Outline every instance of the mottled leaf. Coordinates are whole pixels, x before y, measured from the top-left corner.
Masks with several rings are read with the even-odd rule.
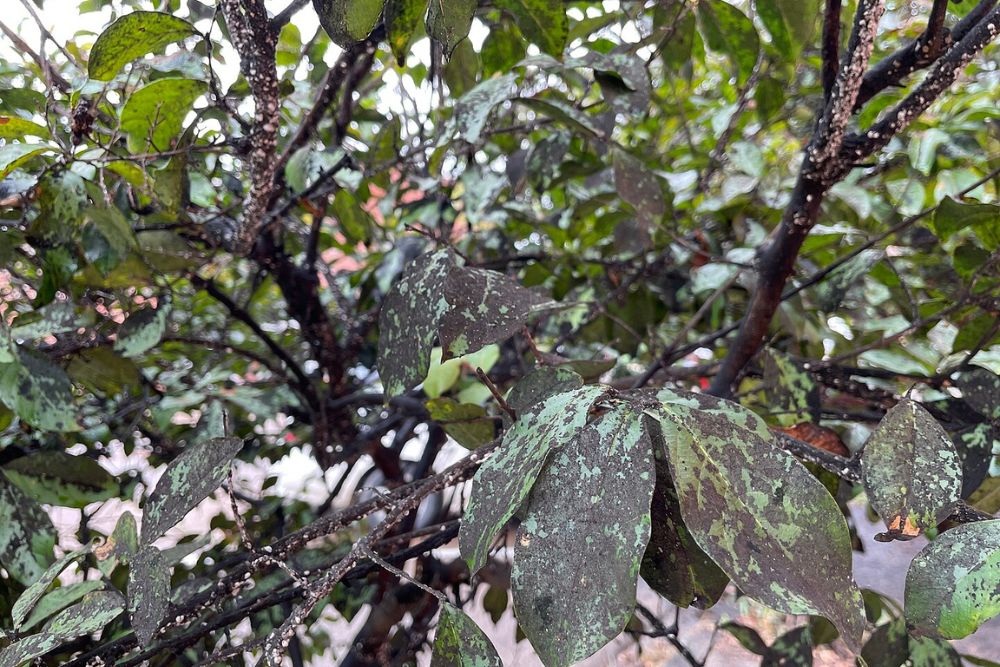
[[[865,644],[860,657],[871,667],[961,667],[962,661],[959,655],[951,645],[946,642],[931,638],[920,638],[911,636],[907,631],[905,619],[901,617],[878,627]]]
[[[74,551],[67,553],[50,566],[39,579],[26,588],[11,608],[11,619],[15,628],[19,628],[49,587],[60,573],[71,563],[91,550],[88,546]]]
[[[465,613],[448,603],[442,602],[440,615],[431,658],[431,667],[502,667],[502,662],[495,648],[482,630]]]
[[[573,390],[583,386],[583,378],[572,369],[564,366],[541,366],[532,371],[519,380],[510,391],[506,399],[508,403],[515,411],[519,413],[536,405],[553,395]]]
[[[656,478],[651,505],[651,536],[642,560],[640,575],[652,589],[679,607],[693,606],[704,609],[715,605],[729,583],[729,578],[698,545],[683,522],[679,500],[671,478],[666,456],[665,443],[659,441],[654,449]],[[655,428],[652,434],[654,441],[662,439],[662,434]]]
[[[961,374],[957,381],[957,385],[962,391],[962,398],[968,405],[988,419],[1000,420],[1000,376],[987,369],[979,367],[973,367]]]
[[[504,434],[502,447],[481,466],[474,477],[473,490],[461,525],[459,537],[461,553],[474,574],[486,561],[492,541],[527,497],[550,451],[562,447],[573,439],[586,423],[591,405],[605,392],[605,388],[591,385],[553,396],[538,408],[521,414],[511,428]]]
[[[97,347],[82,350],[71,357],[66,373],[72,381],[91,391],[107,394],[113,394],[134,389],[139,386],[141,380],[138,368],[133,361],[120,356],[107,347]]]
[[[920,404],[904,398],[887,413],[868,439],[862,457],[863,482],[871,505],[882,518],[888,529],[887,539],[908,539],[920,534],[943,520],[960,497],[962,478],[962,468],[956,449],[942,426]]]
[[[20,139],[26,136],[33,136],[48,139],[50,135],[49,130],[45,127],[34,122],[17,116],[5,115],[0,115],[0,138],[9,140],[12,139]]]
[[[231,460],[239,453],[243,445],[242,439],[233,437],[223,437],[208,440],[188,447],[175,459],[168,466],[144,505],[141,535],[141,544],[150,544],[180,520],[223,482],[228,473]]]
[[[159,302],[156,308],[148,307],[131,313],[119,330],[114,345],[113,349],[125,357],[133,357],[138,356],[156,346],[160,341],[166,329],[167,323],[171,308],[171,304],[168,298],[164,297]]]
[[[622,198],[634,208],[639,220],[647,229],[659,224],[665,212],[665,204],[659,179],[639,160],[625,151],[615,150],[613,162],[615,186]]]
[[[569,26],[569,21],[562,3],[545,0],[499,0],[496,6],[510,12],[524,36],[536,45],[544,52],[556,57],[560,57],[566,44]]]
[[[0,651],[0,667],[18,667],[53,650],[64,643],[64,639],[46,633],[27,636],[16,641]]]
[[[838,307],[851,286],[869,271],[883,257],[884,251],[877,249],[869,249],[860,253],[832,271],[826,278],[811,290],[820,309],[829,312],[835,311]]]
[[[632,616],[641,559],[650,535],[650,501],[655,480],[651,447],[641,408],[619,403],[596,422],[588,425],[569,443],[553,453],[531,490],[515,544],[512,574],[512,592],[518,623],[547,667],[569,666],[597,651],[621,632]]]
[[[477,0],[450,0],[446,2],[437,0],[430,0],[427,5],[428,9],[426,20],[427,33],[432,39],[441,44],[446,56],[450,56],[458,43],[468,35],[477,5]]]
[[[502,273],[476,268],[463,268],[448,275],[445,282],[445,297],[449,306],[440,321],[439,332],[445,358],[464,355],[478,350],[487,344],[504,341],[524,325],[529,315],[536,309],[549,301],[535,292],[521,286]]]
[[[137,551],[139,547],[139,541],[136,521],[133,513],[125,511],[119,518],[113,531],[102,544],[94,548],[94,554],[97,559],[97,567],[106,577],[110,577],[111,573],[119,563],[128,561]]]
[[[131,94],[122,110],[120,118],[121,128],[128,136],[129,149],[134,153],[161,152],[173,148],[173,141],[181,132],[183,123],[195,100],[207,91],[207,82],[180,78],[164,78],[155,80]]]
[[[905,615],[909,624],[921,634],[944,639],[957,639],[965,637],[977,630],[979,626],[1000,613],[1000,519],[959,525],[941,534],[914,558],[907,573],[905,595]]]
[[[753,24],[742,11],[722,0],[703,0],[696,5],[696,14],[702,34],[709,49],[726,55],[732,62],[736,71],[738,83],[743,84],[749,78],[757,59],[760,46],[759,37]]]
[[[99,631],[121,614],[125,608],[125,599],[115,590],[103,590],[87,594],[81,602],[61,611],[46,627],[46,632],[55,636],[69,639]]]
[[[8,143],[0,148],[0,179],[6,178],[11,172],[35,156],[44,153],[49,152],[53,149],[45,145],[16,143]]]
[[[82,508],[91,503],[98,502],[117,496],[119,489],[117,481],[93,459],[83,456],[74,456],[61,451],[48,450],[15,459],[0,468],[9,480],[38,502],[65,507]]]
[[[10,331],[13,337],[28,340],[73,330],[91,324],[91,320],[83,316],[78,315],[73,305],[67,301],[55,301],[37,310],[19,315]]]
[[[97,579],[68,584],[58,587],[44,595],[37,603],[31,613],[21,626],[21,631],[28,631],[50,618],[56,613],[75,603],[88,594],[105,588],[105,581]]]
[[[448,434],[457,442],[468,449],[475,449],[493,440],[495,435],[495,419],[489,416],[483,406],[458,402],[453,399],[445,397],[429,400],[426,404],[430,417],[441,425]]]
[[[63,242],[76,237],[80,229],[84,211],[88,203],[85,183],[82,177],[71,170],[64,169],[47,172],[39,181],[37,191],[40,213],[31,226],[32,232],[52,242]]]
[[[516,27],[505,20],[492,26],[481,48],[480,56],[483,68],[483,76],[487,77],[497,73],[505,73],[510,71],[516,63],[525,56],[525,43]]]
[[[313,5],[323,27],[333,41],[342,47],[346,47],[363,40],[372,32],[382,14],[384,0],[313,0]]]
[[[761,667],[813,667],[813,643],[809,625],[790,630],[776,639],[772,645],[768,647],[761,660]]]
[[[89,78],[101,81],[111,81],[124,65],[148,53],[160,51],[168,45],[197,33],[194,26],[186,20],[167,13],[144,11],[137,11],[120,17],[104,30],[91,48],[88,64]]]
[[[484,80],[459,99],[455,106],[454,116],[458,132],[467,142],[475,144],[479,142],[489,114],[496,105],[511,98],[514,93],[514,84],[517,79],[517,74],[508,73],[503,75]]]
[[[149,645],[167,610],[170,597],[170,569],[158,548],[148,545],[139,549],[130,562],[128,588],[128,608],[132,626],[140,643],[144,646]]]
[[[380,311],[378,349],[378,371],[387,399],[405,392],[424,380],[429,370],[431,352],[440,319],[449,306],[444,294],[446,277],[455,267],[454,259],[449,251],[444,250],[419,256],[408,265],[386,296]]]
[[[0,366],[0,400],[26,422],[38,429],[61,432],[78,430],[69,378],[63,370],[40,356],[20,350],[17,362]]]
[[[606,140],[608,136],[607,132],[601,126],[597,117],[579,109],[567,101],[553,95],[549,95],[545,97],[540,96],[519,98],[520,103],[563,123],[569,128],[587,133],[601,140]],[[552,165],[547,165],[548,169],[552,169]]]
[[[423,0],[387,0],[384,13],[389,45],[399,65],[404,66],[409,47],[415,33],[419,27],[427,8],[427,3]]]
[[[864,625],[863,601],[851,574],[851,546],[847,525],[832,495],[800,462],[777,446],[774,436],[760,418],[736,404],[694,394],[660,392],[663,408],[649,413],[661,422],[671,471],[685,523],[698,544],[744,592],[761,602],[785,613],[822,615],[836,623],[851,650],[859,651]]]
[[[820,414],[820,397],[819,388],[809,372],[787,355],[774,349],[768,348],[763,356],[764,379],[764,390],[767,401],[768,411],[776,417],[779,424],[783,426],[790,426],[804,422],[818,421]]]
[[[46,511],[0,473],[0,563],[12,577],[26,586],[41,578],[53,559],[53,550],[56,540],[56,533]]]

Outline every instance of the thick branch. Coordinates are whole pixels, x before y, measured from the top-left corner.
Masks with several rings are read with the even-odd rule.
[[[839,67],[839,59],[841,24],[841,16],[842,4],[841,0],[827,0],[825,10],[821,50],[822,62],[822,79],[825,99],[829,99],[833,89]]]

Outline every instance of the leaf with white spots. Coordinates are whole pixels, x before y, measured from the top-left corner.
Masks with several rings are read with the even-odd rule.
[[[460,41],[466,38],[472,25],[473,16],[478,4],[477,0],[429,0],[427,7],[426,26],[428,35],[441,45],[446,56],[450,56]]]
[[[11,335],[16,338],[23,339],[32,339],[73,330],[92,324],[94,318],[80,315],[69,301],[55,301],[37,310],[18,316],[11,330]]]
[[[231,461],[242,449],[243,441],[235,437],[222,437],[211,439],[189,447],[170,463],[144,504],[141,537],[141,544],[150,544],[178,522],[192,509],[222,484],[228,473]]]
[[[196,34],[196,29],[191,23],[172,14],[148,11],[137,11],[120,17],[103,31],[92,47],[88,64],[88,73],[91,79],[102,81],[111,81],[124,65],[148,53],[161,50],[170,44]]]
[[[522,327],[533,312],[550,301],[533,291],[523,287],[499,272],[475,268],[463,268],[449,274],[445,283],[444,295],[449,307],[441,319],[439,332],[445,358],[464,355],[480,349],[489,343],[502,342]]]
[[[973,367],[961,374],[957,381],[957,385],[961,389],[963,400],[976,411],[989,419],[1000,420],[1000,376],[985,368]]]
[[[48,588],[62,571],[71,563],[90,551],[89,547],[84,547],[66,554],[50,566],[39,579],[26,588],[14,604],[11,610],[11,617],[15,628],[19,627],[45,593]]]
[[[907,573],[904,612],[909,625],[921,634],[944,639],[960,639],[973,633],[986,621],[1000,614],[1000,519],[959,525],[940,535],[914,558]]]
[[[459,134],[468,142],[474,144],[479,141],[489,115],[495,106],[511,98],[515,91],[514,85],[517,79],[517,74],[509,73],[504,75],[484,80],[469,91],[459,99],[455,106],[454,116]]]
[[[579,388],[584,384],[582,377],[571,368],[564,366],[542,366],[532,371],[520,379],[510,391],[506,399],[509,405],[518,413],[528,409],[544,401],[550,396]]]
[[[0,400],[24,421],[39,429],[57,432],[76,431],[78,427],[70,380],[64,371],[44,358],[19,349],[17,362],[0,365]]]
[[[132,626],[142,646],[148,646],[166,613],[169,604],[170,592],[170,568],[158,548],[148,545],[139,549],[130,562],[128,588],[128,608]]]
[[[889,530],[882,539],[910,539],[935,526],[948,515],[959,498],[962,484],[962,465],[954,445],[942,426],[920,404],[904,398],[887,413],[868,439],[862,457],[863,482],[871,505],[882,518]]]
[[[599,419],[583,428],[574,440],[553,453],[531,490],[515,544],[511,584],[518,623],[547,667],[564,667],[580,661],[600,649],[621,632],[633,614],[640,563],[650,535],[650,502],[655,480],[651,445],[641,409],[621,402]]]
[[[808,372],[788,355],[773,349],[767,349],[763,358],[764,373],[763,378],[768,410],[777,417],[778,422],[783,426],[790,426],[804,422],[814,422],[818,420],[820,409],[820,400],[819,387]]]
[[[450,251],[443,250],[417,257],[404,270],[400,278],[388,292],[380,311],[377,365],[386,398],[391,398],[405,392],[424,380],[430,367],[431,355],[439,321],[449,306],[444,294],[446,278],[456,265]]]
[[[669,463],[684,521],[697,543],[744,592],[764,604],[785,613],[822,615],[835,623],[850,648],[858,652],[865,622],[861,593],[851,577],[851,546],[847,524],[836,503],[822,484],[795,458],[779,448],[763,420],[735,403],[666,391],[663,407],[648,412],[660,422]]]
[[[571,441],[585,425],[591,405],[606,391],[604,387],[589,385],[550,397],[545,403],[520,415],[511,428],[504,434],[502,447],[481,466],[474,477],[472,493],[460,528],[459,538],[461,554],[474,574],[485,564],[491,544],[528,495],[550,451],[559,449]]]
[[[120,353],[125,357],[135,357],[155,347],[160,341],[166,329],[168,317],[171,309],[170,301],[165,296],[156,308],[145,308],[132,313],[120,328],[114,344],[114,350]]]
[[[448,603],[442,603],[440,617],[434,642],[431,660],[431,667],[502,667],[502,662],[495,648],[482,630],[465,613]]]
[[[871,667],[895,667],[905,665],[911,667],[962,667],[963,661],[957,652],[948,642],[926,637],[915,637],[908,632],[905,618],[899,617],[877,628],[866,643],[860,657]]]

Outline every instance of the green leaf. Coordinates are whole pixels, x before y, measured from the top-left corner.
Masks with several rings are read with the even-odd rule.
[[[148,545],[139,549],[130,563],[128,587],[128,607],[132,626],[141,645],[148,647],[166,613],[170,599],[170,568],[158,548]]]
[[[502,667],[502,662],[495,648],[482,630],[465,613],[448,603],[442,602],[438,626],[432,650],[431,667]]]
[[[467,449],[475,449],[493,440],[495,435],[495,419],[489,416],[485,409],[481,406],[467,403],[460,403],[450,398],[438,398],[427,401],[426,406],[431,418],[439,423],[454,440]]]
[[[99,546],[94,549],[98,568],[106,577],[110,577],[112,572],[118,564],[129,561],[139,548],[139,540],[135,517],[131,512],[126,511],[122,513],[111,535]]]
[[[123,612],[125,608],[125,601],[117,591],[105,590],[88,594],[81,602],[60,612],[46,627],[46,632],[65,639],[69,639],[101,630]]]
[[[946,241],[956,233],[971,226],[990,251],[995,251],[1000,243],[1000,236],[996,235],[997,226],[1000,225],[1000,206],[993,204],[988,204],[975,202],[965,203],[958,202],[950,197],[945,197],[941,202],[935,212],[932,226],[935,233],[942,241]]]
[[[803,49],[811,44],[818,18],[822,12],[819,0],[757,0],[756,5],[759,17],[771,35],[775,49],[788,60],[794,63]]]
[[[493,25],[482,46],[480,54],[483,68],[483,77],[489,77],[496,73],[507,73],[525,56],[525,44],[516,27],[505,20],[504,22]]]
[[[0,652],[0,667],[19,667],[24,664],[51,651],[61,645],[65,640],[47,633],[27,636],[12,643]]]
[[[535,292],[523,287],[499,272],[475,268],[464,268],[451,272],[446,279],[444,296],[450,306],[440,320],[439,333],[445,358],[463,355],[476,351],[488,344],[505,341],[523,326],[532,312],[549,301]]]
[[[313,5],[320,19],[321,25],[333,41],[342,47],[348,47],[367,38],[378,23],[381,16],[385,0],[313,0]]]
[[[422,383],[422,388],[427,398],[436,399],[453,387],[461,376],[462,362],[458,359],[441,360],[442,348],[435,347],[431,354],[430,367],[426,376]]]
[[[904,398],[887,413],[868,439],[862,457],[863,482],[871,505],[882,518],[891,537],[909,539],[935,526],[946,517],[960,497],[962,478],[961,462],[954,445],[942,426],[920,404]]]
[[[961,389],[963,399],[968,405],[988,419],[995,420],[1000,420],[1000,376],[987,369],[980,367],[973,367],[959,375],[956,384]]]
[[[90,551],[90,547],[84,547],[66,554],[50,566],[39,579],[26,588],[11,608],[11,618],[15,629],[18,629],[55,579],[68,565]]]
[[[50,147],[44,145],[16,143],[8,143],[0,148],[0,179],[6,178],[11,172],[35,156],[44,153],[52,151]]]
[[[386,296],[380,312],[378,348],[378,370],[387,400],[412,388],[425,379],[429,370],[432,346],[436,336],[439,319],[449,306],[443,293],[447,276],[454,266],[454,258],[448,250],[421,255],[410,263]]]
[[[671,478],[664,443],[656,441],[655,454],[656,484],[653,491],[651,506],[652,529],[650,539],[643,557],[640,574],[651,588],[679,607],[693,606],[704,609],[713,606],[724,592],[730,579],[699,546],[684,523],[679,500]],[[654,442],[663,436],[655,429],[652,434]]]
[[[367,242],[371,236],[371,231],[375,225],[370,216],[352,194],[346,190],[340,189],[335,196],[331,208],[340,229],[349,243]]]
[[[481,466],[474,477],[473,490],[461,525],[459,537],[461,554],[474,574],[486,561],[492,541],[518,509],[530,491],[551,449],[558,449],[571,441],[585,425],[590,406],[605,392],[605,388],[592,385],[553,396],[543,404],[518,416],[517,421],[504,434],[502,447]]]
[[[858,651],[865,624],[862,596],[851,576],[851,545],[846,523],[835,501],[822,484],[796,459],[778,447],[764,420],[738,405],[706,396],[664,390],[658,395],[664,407],[649,413],[661,423],[667,456],[685,523],[698,544],[744,592],[766,605],[786,613],[822,615],[836,624],[850,649]]]
[[[169,44],[197,34],[195,27],[187,21],[167,13],[144,11],[137,11],[121,17],[115,21],[102,32],[91,49],[88,65],[88,74],[91,79],[102,81],[109,81],[114,78],[124,65],[146,54],[161,51]]]
[[[96,347],[82,350],[71,357],[66,373],[74,383],[82,386],[90,391],[111,395],[132,390],[139,386],[141,381],[139,370],[135,363],[116,354],[108,347]]]
[[[432,0],[427,4],[428,10],[426,24],[428,35],[442,46],[445,54],[449,58],[459,42],[467,36],[471,27],[474,13],[478,4],[477,0],[450,0],[446,2],[438,0]]]
[[[762,656],[766,653],[768,648],[758,632],[750,627],[733,622],[725,622],[719,625],[719,629],[727,632],[738,641],[741,646],[752,653]]]
[[[790,426],[804,422],[818,422],[820,414],[820,395],[818,386],[809,373],[789,356],[772,348],[768,348],[763,358],[764,373],[763,377],[765,394],[769,412],[776,415],[778,423],[784,426]]]
[[[479,142],[489,114],[496,105],[511,98],[514,94],[514,85],[518,76],[512,72],[503,75],[484,80],[459,99],[455,106],[454,116],[459,134],[468,142],[474,144]]]
[[[904,665],[915,667],[961,667],[962,663],[960,656],[950,644],[936,639],[912,637],[907,631],[905,619],[901,617],[877,628],[866,643],[860,657],[871,667],[900,667]]]
[[[149,545],[178,522],[223,482],[228,474],[230,463],[243,447],[242,439],[232,437],[223,437],[208,440],[188,447],[175,459],[168,466],[144,505],[141,536],[141,544]]]
[[[1000,519],[959,525],[941,534],[914,558],[907,573],[904,611],[907,622],[921,634],[942,639],[960,639],[973,633],[986,621],[1000,614]]]
[[[28,631],[70,605],[76,602],[88,594],[105,588],[105,581],[95,579],[93,580],[80,582],[58,587],[44,595],[38,602],[28,618],[23,623],[21,630]]]
[[[122,130],[128,134],[128,147],[133,153],[160,152],[174,148],[173,141],[181,132],[184,121],[195,101],[208,90],[207,82],[180,78],[163,78],[152,82],[132,93],[122,109],[120,122]]]
[[[19,315],[10,331],[13,337],[28,340],[45,337],[52,334],[75,330],[93,324],[93,317],[80,317],[72,303],[65,301],[51,303],[39,309]]]
[[[749,77],[756,63],[760,47],[759,37],[753,24],[748,17],[735,7],[722,0],[705,0],[698,3],[695,10],[702,34],[709,49],[726,55],[731,61],[736,71],[737,82],[742,85]]]
[[[171,308],[169,297],[163,297],[156,308],[147,307],[135,312],[131,313],[119,330],[113,347],[114,351],[125,357],[136,357],[153,348],[159,343],[166,329],[167,323]]]
[[[22,420],[39,429],[58,432],[75,431],[79,428],[76,422],[76,412],[70,382],[65,372],[44,358],[21,350],[18,354],[17,362],[0,366],[0,400],[18,415]]]
[[[849,260],[831,272],[825,279],[812,289],[820,309],[831,313],[836,310],[852,285],[870,271],[870,270],[884,255],[883,251],[876,249],[868,249]]]
[[[0,468],[9,480],[38,502],[65,507],[82,508],[91,503],[103,501],[117,496],[119,489],[117,481],[93,459],[83,456],[74,456],[61,451],[42,451],[15,459]]]
[[[810,627],[805,626],[790,630],[776,639],[763,655],[760,667],[813,667],[813,644]]]
[[[400,67],[404,66],[409,47],[415,34],[419,28],[426,11],[427,3],[423,0],[387,0],[385,7],[385,20],[389,45]]]
[[[509,405],[518,413],[531,408],[547,399],[553,395],[574,390],[584,385],[583,378],[571,368],[563,366],[542,366],[532,371],[519,380],[510,391],[506,399]]]
[[[562,3],[545,0],[500,0],[496,3],[499,8],[510,12],[524,36],[539,47],[544,52],[557,58],[561,56],[566,45],[569,28],[569,21]]]
[[[613,154],[613,166],[615,186],[622,198],[634,208],[640,222],[647,230],[659,225],[666,211],[665,203],[659,179],[639,160],[625,151],[615,150]]]
[[[50,241],[61,242],[76,238],[77,234],[80,229],[84,211],[88,204],[85,182],[81,176],[67,169],[49,171],[39,181],[37,191],[40,213],[31,226],[32,232]]]
[[[0,473],[0,563],[12,578],[27,586],[41,578],[53,560],[53,550],[56,540],[56,534],[48,515],[40,506]]]
[[[534,483],[515,542],[511,585],[517,621],[545,664],[551,667],[566,667],[596,652],[620,633],[632,617],[641,559],[650,535],[650,503],[655,479],[650,442],[641,408],[619,403],[601,418],[583,428],[573,440],[555,452]]]
[[[12,139],[20,139],[26,136],[33,136],[48,139],[50,134],[47,128],[32,121],[21,118],[17,116],[0,115],[0,138],[9,140]]]

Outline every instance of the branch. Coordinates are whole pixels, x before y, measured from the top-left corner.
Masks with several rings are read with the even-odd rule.
[[[241,224],[234,243],[233,252],[240,254],[247,253],[263,228],[272,190],[275,167],[274,155],[277,143],[280,104],[275,59],[276,38],[271,30],[263,0],[220,0],[232,42],[240,57],[240,68],[249,85],[255,104],[255,112],[250,142],[249,167],[251,186],[244,208]]]
[[[822,79],[825,99],[829,99],[833,89],[839,67],[839,61],[842,0],[827,0],[825,9],[821,48],[822,66]]]

